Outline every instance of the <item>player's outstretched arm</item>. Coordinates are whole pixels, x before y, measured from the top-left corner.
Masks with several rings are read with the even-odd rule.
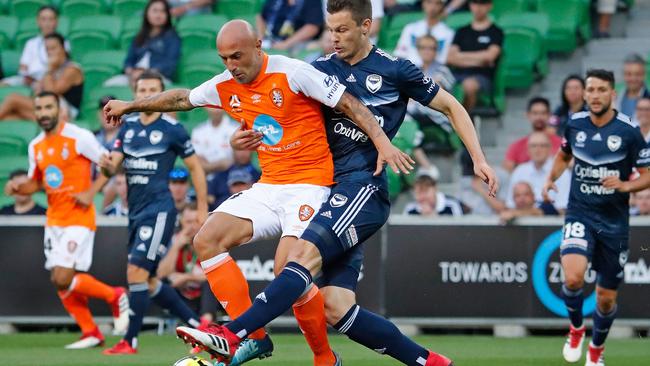
[[[637,192],[645,189],[650,187],[650,169],[646,167],[638,168],[640,176],[636,179],[628,181],[621,181],[619,177],[613,176],[609,176],[603,179],[602,182],[603,187],[611,189],[615,189],[621,192]]]
[[[203,224],[207,218],[208,211],[207,196],[207,183],[204,171],[196,154],[194,154],[184,159],[184,162],[190,173],[194,189],[196,194],[198,218],[200,223]]]
[[[116,151],[112,151],[108,154],[106,154],[101,157],[98,165],[103,175],[110,178],[115,175],[122,162],[124,158],[124,154],[120,152]]]
[[[561,176],[568,167],[570,162],[572,158],[572,155],[567,153],[562,150],[559,150],[555,157],[553,165],[551,170],[549,174],[543,187],[542,194],[544,201],[548,202],[552,201],[550,199],[549,192],[552,190],[556,192],[558,191],[558,189],[554,182]]]
[[[470,117],[462,105],[450,94],[441,88],[428,106],[446,115],[459,136],[468,150],[473,162],[475,174],[488,185],[488,192],[490,196],[495,197],[498,190],[498,180],[494,171],[488,164],[482,150],[474,127]]]
[[[357,125],[364,131],[373,142],[378,151],[379,155],[377,168],[375,175],[380,174],[385,163],[389,165],[395,173],[401,172],[408,174],[413,168],[414,162],[410,156],[397,148],[391,143],[371,111],[356,98],[346,91],[339,100],[335,108],[345,113]]]
[[[128,102],[119,100],[113,100],[106,104],[104,108],[104,113],[109,121],[115,124],[120,124],[120,118],[125,114],[135,112],[159,112],[182,111],[192,110],[194,107],[189,101],[190,89],[172,89],[161,93],[141,100],[137,100]]]
[[[85,191],[80,192],[72,194],[77,204],[84,207],[89,207],[93,202],[95,196],[104,186],[109,180],[107,176],[103,174],[99,174],[90,187]]]

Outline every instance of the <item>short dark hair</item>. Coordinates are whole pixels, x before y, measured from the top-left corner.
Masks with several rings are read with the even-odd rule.
[[[135,85],[137,86],[137,83],[141,80],[156,79],[160,82],[162,90],[164,91],[165,90],[164,79],[162,75],[162,74],[157,71],[151,69],[147,69],[142,72],[140,76],[136,79]]]
[[[352,17],[357,24],[357,25],[361,25],[366,19],[372,19],[372,6],[370,0],[327,0],[327,12],[331,14],[347,10],[351,13]]]
[[[49,34],[45,36],[44,37],[45,40],[51,39],[55,39],[65,51],[66,57],[68,59],[70,59],[70,55],[66,49],[65,48],[65,38],[59,33],[55,32]]]
[[[609,82],[612,88],[615,88],[615,80],[614,73],[611,71],[603,69],[589,69],[586,74],[585,80],[591,77],[592,77],[605,81]]]
[[[644,66],[645,66],[646,62],[643,57],[639,54],[637,53],[631,53],[626,56],[624,60],[624,64],[640,64]]]
[[[424,174],[417,177],[414,183],[414,186],[419,186],[436,187],[437,183],[435,179],[428,175]]]
[[[532,98],[528,101],[527,110],[528,111],[530,111],[535,104],[543,104],[550,112],[550,103],[548,99],[543,97],[537,96]]]
[[[58,106],[60,102],[58,94],[55,93],[50,91],[42,91],[35,96],[35,98],[52,97],[55,99],[57,106]]]
[[[11,171],[9,175],[9,179],[12,179],[16,177],[21,176],[28,175],[28,172],[24,169],[16,169],[12,171]]]
[[[37,16],[41,14],[41,12],[46,10],[50,10],[55,13],[55,14],[58,18],[59,14],[58,10],[53,6],[49,5],[48,5],[44,5],[40,7],[37,12]]]

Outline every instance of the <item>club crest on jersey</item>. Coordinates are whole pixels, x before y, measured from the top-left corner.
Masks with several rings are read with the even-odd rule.
[[[301,205],[299,209],[299,219],[304,222],[305,221],[309,220],[311,218],[315,211],[311,206],[307,205]]]
[[[273,103],[276,107],[281,108],[283,105],[284,99],[282,90],[278,88],[273,88],[275,89],[272,89],[269,95],[270,98]]]
[[[131,129],[130,129],[128,130],[127,130],[124,137],[126,140],[131,139],[134,137],[135,133],[135,131]]]
[[[69,252],[70,253],[74,253],[78,245],[76,241],[70,240],[67,244],[67,248]]]
[[[372,93],[374,93],[378,91],[381,87],[383,83],[383,80],[381,76],[376,74],[372,74],[367,76],[366,81],[366,88]]]
[[[141,227],[140,227],[138,235],[139,235],[140,239],[144,241],[148,240],[152,236],[153,232],[153,230],[151,226],[143,226]]]
[[[157,144],[161,141],[163,137],[163,133],[161,131],[157,130],[153,130],[150,134],[149,139],[152,145],[153,144]]]
[[[620,136],[614,135],[612,135],[608,137],[607,142],[607,147],[613,152],[617,151],[621,146],[622,140]]]
[[[67,147],[67,144],[64,144],[63,148],[61,152],[61,156],[63,160],[67,160],[69,156],[69,151]]]
[[[345,196],[337,193],[330,199],[330,205],[333,207],[340,207],[344,205],[348,200],[349,199]]]

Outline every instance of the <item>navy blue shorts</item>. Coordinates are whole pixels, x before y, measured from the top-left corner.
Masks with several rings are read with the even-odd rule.
[[[177,212],[174,208],[173,210],[159,212],[155,215],[136,219],[129,219],[129,232],[128,263],[147,269],[153,277],[155,275],[160,259],[166,254],[168,246],[170,245],[175,225]]]
[[[334,186],[330,194],[328,201],[323,203],[319,211],[301,237],[317,246],[323,260],[323,267],[322,274],[314,281],[319,287],[334,286],[355,290],[363,259],[363,248],[361,244],[373,235],[384,225],[388,218],[390,210],[390,204],[387,190],[366,182],[343,182]]]
[[[560,250],[560,255],[573,254],[577,254],[584,255],[591,263],[593,268],[597,274],[597,285],[606,289],[616,290],[624,278],[624,267],[628,260],[629,248],[628,244],[629,238],[627,235],[615,235],[603,233],[587,220],[567,216],[563,230],[563,238]]]

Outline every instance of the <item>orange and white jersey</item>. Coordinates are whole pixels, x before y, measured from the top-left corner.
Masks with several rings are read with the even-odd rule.
[[[108,152],[96,139],[90,131],[69,123],[60,122],[62,125],[55,134],[49,136],[42,132],[29,144],[29,177],[36,181],[42,182],[48,198],[47,226],[83,226],[95,231],[95,205],[85,208],[77,204],[72,195],[86,190],[92,185],[91,172],[91,163],[98,163],[101,155]]]
[[[276,184],[308,184],[328,186],[333,184],[333,162],[327,141],[321,104],[331,107],[335,107],[346,88],[334,78],[323,73],[305,62],[283,56],[264,54],[263,66],[257,78],[248,84],[239,84],[227,70],[192,90],[189,99],[193,106],[204,106],[224,109],[234,120],[244,124],[246,128],[258,130],[264,134],[262,144],[258,149],[259,159],[262,172],[261,183]]]

